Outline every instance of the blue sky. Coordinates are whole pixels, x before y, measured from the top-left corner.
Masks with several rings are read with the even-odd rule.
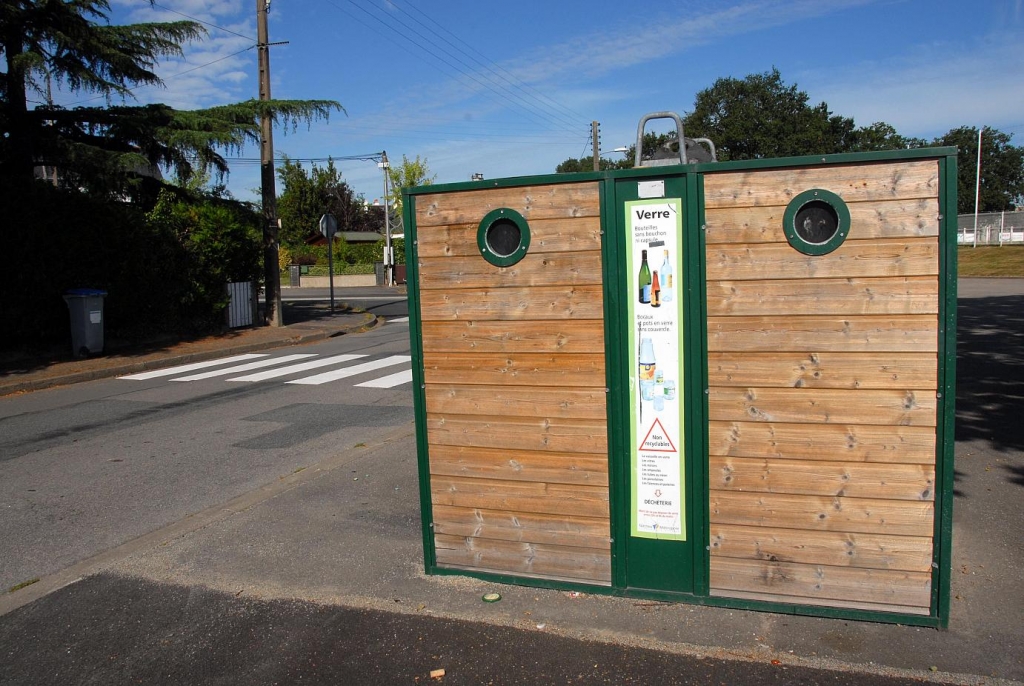
[[[272,95],[277,98],[334,99],[346,108],[326,122],[275,133],[275,153],[296,158],[347,157],[386,150],[391,159],[424,157],[439,183],[464,181],[477,172],[489,178],[550,173],[561,160],[590,154],[590,121],[601,122],[601,148],[606,151],[635,142],[637,120],[649,111],[669,110],[684,114],[693,107],[694,95],[721,77],[741,77],[778,68],[785,82],[808,92],[812,105],[825,100],[834,113],[854,118],[857,126],[886,121],[904,135],[930,139],[960,125],[990,126],[1014,135],[1014,144],[1024,145],[1024,0],[692,0],[654,2],[611,0],[495,1],[434,0],[273,0],[269,17],[270,41],[290,41],[271,50]],[[203,107],[256,97],[255,6],[252,0],[161,0],[152,8],[147,0],[112,0],[114,23],[182,19],[181,13],[208,23],[209,38],[187,47],[185,59],[166,62],[159,68],[167,87],[139,89],[138,102],[164,102],[179,108]],[[241,199],[257,198],[259,149],[250,148],[231,161],[230,190]],[[338,162],[351,187],[371,201],[383,193],[381,172],[371,161]],[[82,102],[82,96],[67,95],[63,104]]]

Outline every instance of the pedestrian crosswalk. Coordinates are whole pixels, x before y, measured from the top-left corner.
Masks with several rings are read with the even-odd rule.
[[[226,357],[220,359],[182,365],[118,377],[127,381],[142,381],[163,378],[176,382],[190,382],[219,378],[227,382],[248,383],[291,377],[283,383],[302,385],[319,385],[377,372],[388,371],[385,375],[353,384],[358,387],[385,389],[398,387],[412,382],[412,369],[394,372],[394,368],[412,363],[409,355],[392,355],[374,359],[364,354],[344,354],[322,357],[315,353],[290,354],[278,356],[262,353],[253,353]],[[313,370],[324,370],[310,375],[304,375]],[[358,364],[347,364],[359,360]]]

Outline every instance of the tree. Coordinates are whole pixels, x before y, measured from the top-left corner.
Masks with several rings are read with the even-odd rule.
[[[869,126],[857,128],[851,134],[847,151],[856,152],[895,150],[925,147],[927,143],[922,139],[905,137],[899,134],[894,127],[884,122],[877,122]]]
[[[301,245],[305,239],[319,231],[319,221],[322,215],[329,212],[338,220],[340,230],[351,231],[367,231],[379,229],[379,221],[361,199],[356,196],[330,158],[325,168],[314,164],[308,172],[302,165],[285,158],[278,171],[283,191],[277,201],[277,212],[281,222],[280,240],[285,245]]]
[[[685,135],[696,138],[707,137],[715,143],[720,160],[754,159],[839,152],[848,150],[854,127],[853,119],[832,114],[824,102],[814,106],[808,104],[809,96],[794,85],[785,86],[778,69],[769,72],[749,75],[743,79],[720,78],[710,88],[700,91],[696,97],[694,110],[684,120]]]
[[[650,159],[660,150],[667,147],[678,151],[678,147],[675,143],[677,136],[675,130],[664,134],[645,133],[643,139],[642,159]],[[623,154],[623,158],[619,160],[610,160],[603,157],[598,158],[600,171],[634,168],[636,144],[632,144]],[[569,158],[560,163],[555,169],[556,173],[593,172],[593,156],[585,156],[580,158]]]
[[[389,201],[393,216],[396,220],[395,225],[399,224],[402,216],[402,200],[401,189],[424,185],[432,185],[437,175],[431,175],[426,158],[421,159],[418,154],[414,160],[409,159],[403,154],[401,163],[397,165],[392,162],[388,170],[388,178],[390,185],[390,192]]]
[[[856,128],[853,119],[832,113],[825,102],[811,106],[807,93],[785,83],[776,68],[769,72],[749,75],[742,79],[720,78],[710,87],[697,93],[694,109],[684,120],[684,132],[687,138],[709,138],[715,144],[719,161],[914,148],[926,145],[925,140],[905,137],[885,122],[877,122],[867,127]],[[665,135],[644,134],[643,159],[678,154],[677,135],[673,130]],[[557,167],[557,172],[592,171],[592,158],[568,159]],[[631,167],[636,146],[631,146],[626,161],[617,164],[601,162],[601,169]]]
[[[262,270],[261,229],[262,215],[253,208],[237,202],[222,200],[186,189],[168,189],[161,191],[154,207],[147,215],[148,223],[158,230],[175,236],[183,253],[178,270],[184,286],[177,304],[179,321],[187,328],[195,330],[209,330],[223,322],[223,311],[228,302],[224,284],[233,281],[258,281]]]
[[[585,156],[580,158],[569,158],[558,164],[555,170],[556,173],[566,173],[589,172],[593,171],[593,156]],[[632,158],[620,160],[610,160],[601,156],[599,159],[599,171],[632,168]]]
[[[986,126],[982,131],[981,160],[981,179],[978,211],[989,212],[1017,209],[1024,201],[1024,148],[1015,146],[1010,143],[1012,136]],[[945,145],[956,146],[958,150],[958,214],[974,213],[977,176],[978,128],[964,126],[953,129],[934,141],[934,145]]]
[[[162,84],[154,70],[160,57],[181,55],[181,44],[206,35],[200,24],[188,21],[113,26],[108,23],[109,0],[77,0],[68,3],[51,0],[7,0],[0,4],[0,50],[7,67],[0,77],[0,180],[24,185],[32,181],[36,165],[54,166],[66,186],[121,196],[139,181],[140,171],[154,165],[170,166],[185,177],[195,166],[223,173],[229,168],[218,150],[239,150],[248,142],[259,142],[259,117],[269,112],[276,123],[295,126],[297,122],[325,118],[341,105],[327,100],[281,101],[251,101],[192,111],[178,111],[165,105],[63,108],[47,105],[28,109],[30,93],[44,99],[47,82],[53,81],[71,91],[127,98],[137,86]]]

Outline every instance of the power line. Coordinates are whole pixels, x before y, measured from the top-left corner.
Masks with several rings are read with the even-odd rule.
[[[255,38],[241,34],[229,29],[205,21],[184,13],[159,4],[154,2],[153,6],[178,15],[189,19],[196,22],[245,39],[255,42],[257,42]]]
[[[514,100],[474,75],[466,71],[415,39],[395,28],[352,0],[347,0],[348,3],[407,42],[417,47],[431,56],[436,60],[473,81],[483,88],[498,96],[524,112],[536,121],[538,117],[545,117],[549,120],[545,122],[537,121],[549,127],[553,124],[562,130],[576,133],[576,129],[567,127],[564,123],[554,119],[549,113],[539,111]],[[339,11],[343,12],[371,30],[380,34],[377,28],[368,24],[331,0],[324,0]],[[445,53],[468,68],[473,69],[457,58]],[[408,27],[404,22],[398,22],[403,26]],[[418,35],[423,36],[413,30]]]
[[[410,133],[417,133],[423,135],[438,135],[473,138],[508,139],[516,139],[525,138],[550,141],[564,140],[564,134],[552,132],[548,133],[539,133],[508,131],[501,133],[494,133],[486,131],[473,131],[464,129],[454,130],[439,128],[413,128],[402,126],[402,131]],[[355,131],[371,133],[386,133],[390,134],[393,130],[387,122],[383,121],[372,124],[363,125],[345,121],[337,126],[347,131]]]
[[[421,43],[395,28],[352,0],[347,0],[347,2],[386,28],[454,70],[473,81],[485,89],[490,91],[524,112],[531,117],[536,117],[538,113],[521,105],[472,74],[466,71]],[[330,0],[325,0],[339,10],[345,10]],[[408,28],[404,22],[399,21],[398,23]],[[556,122],[560,127],[561,123]],[[376,30],[371,26],[371,30]]]
[[[494,64],[494,68],[482,62],[471,54],[439,35],[439,38],[489,71],[495,74],[511,85],[532,91],[539,97],[529,96],[533,99],[538,101],[542,98],[569,115],[572,121],[586,119],[587,117],[567,107],[514,76],[511,72],[494,63],[481,53],[475,50],[467,43],[414,5],[407,5],[427,21],[436,26],[457,41],[478,55],[482,59]],[[396,0],[391,0],[392,6],[401,9]],[[498,73],[499,71],[511,78],[514,82]]]
[[[561,124],[567,123],[571,127],[576,127],[578,119],[574,116],[569,118],[559,113],[551,112],[549,107],[531,95],[529,96],[540,104],[542,109],[541,113],[552,121]],[[475,71],[473,67],[452,53],[437,45],[428,37],[396,16],[395,18],[397,22],[425,40],[429,41],[461,65]],[[496,82],[491,77],[485,77],[498,88],[520,101],[525,102],[522,95]],[[476,60],[443,37],[433,32],[435,36],[476,62],[492,73],[496,73],[485,65]],[[513,84],[507,79],[502,80],[517,88],[518,84]],[[391,4],[400,11],[402,10],[396,3]],[[351,3],[355,0],[347,0]]]

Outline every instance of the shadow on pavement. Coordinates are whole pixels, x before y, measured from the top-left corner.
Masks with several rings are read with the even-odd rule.
[[[4,645],[4,672],[12,684],[35,684],[88,681],[92,683],[201,684],[299,683],[324,684],[446,684],[450,686],[486,684],[746,684],[750,686],[829,683],[838,686],[910,686],[920,679],[869,673],[828,671],[774,659],[736,660],[662,652],[646,648],[583,640],[542,631],[414,614],[245,597],[194,587],[171,586],[138,579],[101,575],[87,578],[7,615],[0,624],[0,644]]]
[[[248,337],[263,328],[262,324],[257,326],[189,334],[156,334],[143,339],[125,339],[113,334],[106,334],[104,342],[104,352],[90,359],[99,359],[112,355],[130,359],[160,353],[173,354],[180,345],[202,342],[215,346],[227,347]],[[0,350],[0,374],[21,375],[44,370],[56,364],[74,361],[69,337],[67,341],[43,345],[32,349]],[[328,324],[333,317],[360,311],[337,301],[333,312],[327,302],[284,302],[282,312],[285,325]],[[262,305],[256,321],[263,322]]]
[[[956,441],[986,440],[999,451],[1024,451],[1024,422],[1021,417],[1021,409],[1024,405],[1024,295],[961,299],[958,304],[957,400]],[[1018,473],[1012,482],[1024,485],[1024,476]]]

